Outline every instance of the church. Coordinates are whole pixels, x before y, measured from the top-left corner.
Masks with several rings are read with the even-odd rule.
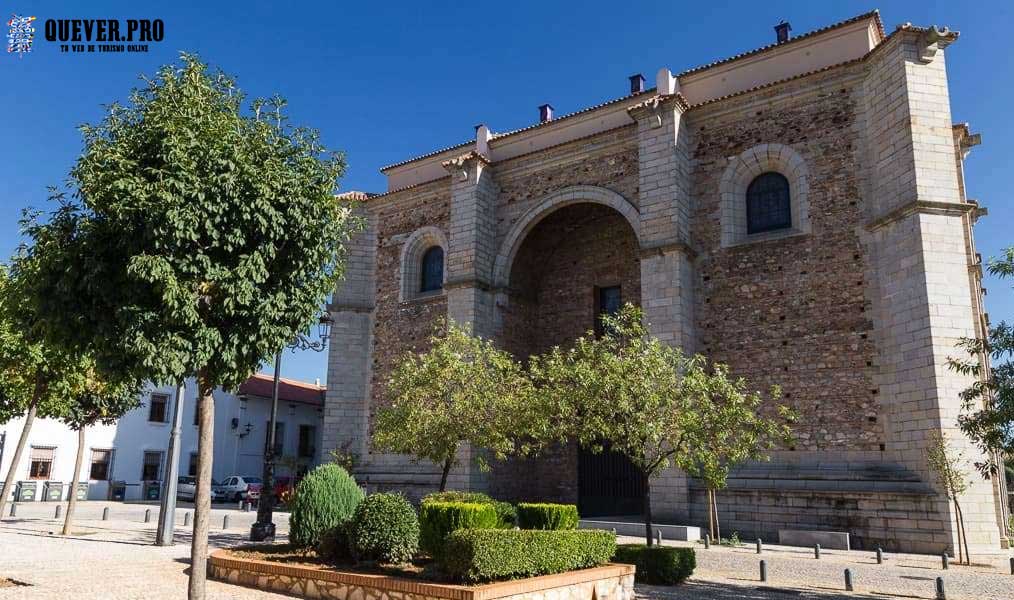
[[[372,489],[399,490],[416,499],[438,486],[439,467],[371,449],[370,425],[397,357],[424,344],[435,319],[446,315],[522,359],[569,342],[595,326],[598,316],[628,301],[643,307],[652,336],[730,366],[756,390],[780,384],[786,404],[799,413],[794,445],[776,451],[769,462],[741,465],[717,498],[724,531],[776,541],[780,529],[848,531],[853,547],[937,553],[955,547],[956,516],[925,460],[933,436],[944,432],[974,460],[977,450],[958,432],[959,393],[973,382],[946,367],[960,338],[984,336],[987,324],[972,225],[987,212],[967,196],[962,163],[981,138],[951,116],[945,61],[958,32],[906,23],[886,32],[876,10],[799,36],[780,23],[770,45],[676,73],[661,67],[652,87],[641,74],[619,79],[616,98],[561,116],[548,104],[539,107],[539,121],[519,130],[498,132],[492,124],[479,124],[464,142],[384,167],[388,188],[384,193],[347,192],[367,224],[351,247],[346,277],[329,305],[333,316],[322,447],[356,455],[356,478]],[[476,467],[475,448],[464,450],[448,488],[486,491],[500,499],[576,503],[585,517],[637,514],[643,482],[623,457],[565,445],[535,458],[496,464],[489,473]],[[998,551],[1007,535],[1004,481],[976,476],[961,503],[972,552]],[[707,521],[705,491],[699,482],[673,469],[651,482],[652,508],[658,521],[703,526]]]

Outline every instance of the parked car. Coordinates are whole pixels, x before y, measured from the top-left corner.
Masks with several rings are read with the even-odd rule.
[[[232,501],[241,501],[245,500],[253,502],[257,501],[260,496],[262,484],[262,480],[258,477],[246,476],[231,476],[222,481],[220,488],[223,492],[226,499]]]
[[[177,499],[193,501],[195,497],[196,489],[196,478],[192,476],[179,476],[177,486]],[[228,499],[226,493],[221,487],[219,482],[212,480],[211,497],[211,502],[220,502]]]

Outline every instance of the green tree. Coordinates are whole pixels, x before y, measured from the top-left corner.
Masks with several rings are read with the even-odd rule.
[[[960,505],[960,498],[970,486],[971,482],[967,474],[967,467],[964,452],[951,446],[945,435],[935,434],[927,451],[927,464],[936,476],[948,500],[954,503],[957,519],[958,533],[957,537],[959,562],[970,564],[970,558],[962,511]],[[964,544],[964,552],[962,556],[962,544]]]
[[[386,389],[387,404],[378,411],[373,439],[378,450],[412,455],[418,459],[429,460],[441,466],[440,492],[445,490],[449,473],[456,463],[458,450],[464,444],[489,451],[497,459],[531,453],[536,447],[534,441],[547,425],[539,404],[533,401],[532,386],[521,365],[508,353],[497,349],[491,341],[472,335],[468,328],[444,321],[437,323],[429,340],[430,348],[424,353],[407,352],[396,367]],[[476,457],[480,468],[487,471],[489,466],[482,452]]]
[[[696,380],[700,385],[692,387],[694,410],[699,413],[699,426],[690,445],[694,456],[689,463],[688,473],[703,480],[706,485],[709,511],[709,530],[713,539],[720,540],[721,536],[716,497],[717,490],[726,488],[730,468],[747,461],[769,460],[768,451],[780,445],[789,445],[792,441],[790,425],[796,418],[795,413],[784,406],[776,405],[770,416],[763,409],[766,400],[758,391],[748,391],[744,378],[730,378],[728,365],[714,363],[710,369]],[[768,400],[781,398],[781,390],[776,386],[769,391]]]
[[[1003,476],[1003,457],[1014,456],[1014,325],[1003,320],[995,326],[989,328],[986,339],[964,339],[958,345],[968,353],[969,358],[950,358],[948,362],[951,369],[961,374],[975,378],[975,382],[967,389],[962,392],[963,412],[959,417],[959,425],[963,433],[977,445],[987,460],[976,465],[984,477]],[[1014,247],[1006,249],[1002,257],[991,260],[987,267],[988,273],[1003,279],[1014,277]]]
[[[72,477],[69,503],[61,535],[70,535],[77,501],[77,486],[82,466],[85,443],[85,433],[87,428],[99,423],[112,424],[125,414],[140,405],[141,387],[138,382],[113,382],[103,381],[93,369],[89,368],[89,372],[59,418],[63,422],[78,433],[78,443],[74,469]]]
[[[48,221],[29,229],[33,242],[47,246],[33,297],[46,315],[49,336],[94,353],[98,367],[113,373],[131,373],[138,379],[170,384],[196,375],[200,394],[197,484],[189,589],[191,600],[205,597],[215,387],[234,388],[316,319],[321,305],[341,279],[347,241],[357,225],[349,206],[335,201],[336,182],[346,167],[342,155],[326,152],[316,131],[287,124],[282,98],[247,102],[231,77],[210,70],[195,57],[184,54],[180,63],[167,65],[131,93],[126,104],[113,104],[100,124],[83,126],[84,150],[70,173],[70,195],[56,194],[61,204]]]
[[[646,543],[652,545],[650,487],[651,479],[669,467],[690,468],[693,457],[691,443],[698,438],[702,417],[692,402],[706,383],[702,357],[686,357],[681,351],[647,334],[640,309],[627,303],[615,317],[605,317],[604,333],[600,338],[590,331],[567,349],[556,347],[531,361],[531,371],[540,391],[559,418],[560,426],[553,432],[562,441],[572,440],[591,451],[601,451],[607,442],[611,450],[624,454],[641,472],[644,483],[643,507]]]

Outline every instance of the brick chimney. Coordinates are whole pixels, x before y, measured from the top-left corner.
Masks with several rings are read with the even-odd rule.
[[[629,77],[630,87],[630,94],[636,94],[640,93],[644,91],[645,78],[642,74],[638,73]]]
[[[539,106],[539,119],[541,123],[547,122],[553,120],[553,109],[552,105],[548,104],[543,105]]]
[[[777,42],[778,44],[788,41],[789,37],[789,34],[791,30],[791,26],[789,22],[783,20],[777,25],[774,28],[776,32]]]

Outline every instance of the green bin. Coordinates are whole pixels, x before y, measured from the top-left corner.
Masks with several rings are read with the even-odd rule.
[[[64,484],[58,481],[45,481],[43,488],[43,501],[56,501],[58,502],[63,500]]]
[[[143,489],[143,496],[145,500],[156,501],[160,499],[161,495],[161,483],[157,481],[145,481]]]
[[[26,502],[35,501],[38,487],[38,482],[34,481],[19,481],[16,485],[14,498],[16,502]]]
[[[109,499],[115,501],[123,501],[125,497],[126,481],[112,481],[109,485]]]
[[[88,498],[89,486],[88,482],[80,482],[77,484],[76,495],[77,500],[87,500]]]

